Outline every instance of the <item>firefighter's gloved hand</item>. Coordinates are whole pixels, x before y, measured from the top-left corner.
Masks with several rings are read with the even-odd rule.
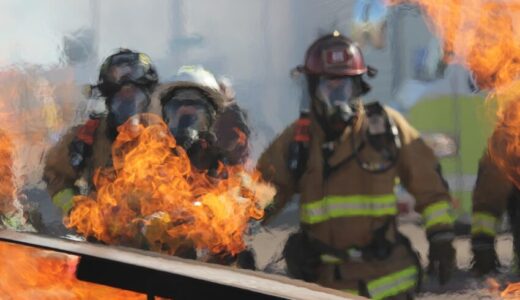
[[[455,267],[455,250],[452,244],[454,237],[454,233],[450,231],[446,231],[433,234],[429,236],[430,247],[429,248],[429,260],[428,273],[431,275],[437,275],[440,284],[443,285],[447,283],[451,277],[452,272]]]
[[[494,237],[481,235],[472,238],[472,253],[473,251],[472,270],[479,275],[483,275],[492,272],[497,271],[498,267],[500,266],[494,246]]]
[[[314,248],[307,235],[303,231],[299,231],[290,235],[283,250],[283,255],[286,262],[288,272],[291,277],[309,282],[316,282],[318,278],[317,275],[317,270],[321,262],[320,253]]]

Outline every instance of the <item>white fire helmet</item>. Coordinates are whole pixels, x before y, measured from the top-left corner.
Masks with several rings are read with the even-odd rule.
[[[187,65],[179,68],[175,77],[175,81],[185,81],[197,83],[210,88],[220,91],[219,85],[214,75],[199,65]]]

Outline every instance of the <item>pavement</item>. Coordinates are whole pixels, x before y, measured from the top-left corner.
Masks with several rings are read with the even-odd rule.
[[[483,277],[478,277],[470,271],[472,257],[469,236],[460,236],[455,239],[454,244],[456,251],[457,266],[458,270],[454,272],[452,280],[444,286],[440,286],[435,278],[426,276],[420,293],[416,298],[423,300],[436,300],[489,299],[502,299],[499,294],[510,282],[520,282],[520,278],[513,273],[513,251],[512,236],[507,233],[497,236],[496,247],[498,256],[502,266],[498,273]],[[290,234],[298,229],[297,202],[292,202],[273,222],[271,226],[260,231],[253,240],[252,244],[257,256],[257,266],[265,272],[285,275],[285,264],[282,259],[282,252],[284,244]],[[420,254],[422,263],[425,268],[428,263],[427,258],[428,244],[424,230],[412,218],[403,220],[399,226],[399,230],[411,240],[413,246]],[[510,299],[520,299],[520,295],[518,298],[507,298]]]

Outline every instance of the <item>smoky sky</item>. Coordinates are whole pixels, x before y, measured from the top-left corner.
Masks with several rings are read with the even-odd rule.
[[[354,1],[332,0],[218,0],[158,0],[154,1],[136,0],[86,1],[50,0],[0,1],[0,67],[5,68],[35,65],[47,69],[70,69],[78,86],[96,81],[98,69],[103,59],[122,46],[149,54],[157,67],[162,81],[169,81],[181,65],[200,64],[218,76],[226,76],[231,80],[237,93],[237,100],[248,111],[255,134],[253,140],[253,159],[257,156],[272,138],[297,117],[304,88],[300,81],[290,77],[290,70],[302,62],[306,49],[319,35],[338,30],[348,35],[352,28]],[[367,62],[380,70],[378,76],[368,81],[374,88],[367,98],[395,106],[405,107],[398,102],[413,102],[417,94],[421,95],[432,88],[419,83],[420,88],[405,82],[412,75],[414,51],[434,38],[417,11],[406,11],[398,15],[397,24],[395,10],[390,9],[387,27],[387,45],[382,49],[375,49],[369,46],[363,47]],[[435,92],[454,88],[448,84],[435,83]],[[405,86],[413,92],[397,93],[396,88]]]

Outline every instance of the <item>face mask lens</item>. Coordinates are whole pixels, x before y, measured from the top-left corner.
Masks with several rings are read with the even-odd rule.
[[[141,78],[145,76],[145,71],[143,66],[139,64],[123,63],[125,64],[115,65],[110,67],[107,73],[108,75],[107,77],[108,81],[114,84],[120,84],[126,81],[136,81]]]
[[[317,98],[326,103],[330,107],[338,105],[344,103],[348,103],[353,97],[353,79],[349,77],[335,78],[328,78],[322,77],[319,82],[317,90]]]
[[[110,111],[114,116],[118,125],[120,125],[126,121],[127,119],[136,114],[145,112],[147,108],[149,101],[147,94],[137,87],[132,85],[125,85],[109,99],[109,103]]]
[[[180,105],[174,101],[171,101],[164,106],[164,114],[171,132],[175,137],[179,132],[190,129],[200,132],[209,130],[209,119],[207,109],[203,105],[197,104]]]

